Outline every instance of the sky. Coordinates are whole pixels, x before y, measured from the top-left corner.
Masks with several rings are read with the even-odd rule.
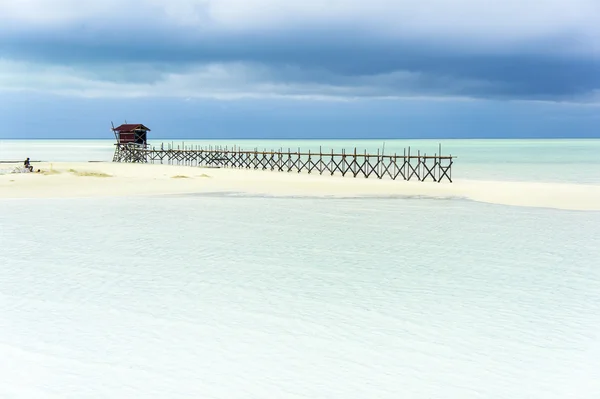
[[[0,138],[111,138],[110,123],[144,123],[159,138],[439,138],[600,137],[600,0],[419,0],[311,0],[102,0],[0,0]]]

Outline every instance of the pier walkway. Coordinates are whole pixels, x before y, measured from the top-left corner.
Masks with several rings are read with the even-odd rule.
[[[452,168],[454,157],[450,155],[441,155],[441,144],[438,153],[431,155],[411,152],[410,147],[401,154],[384,154],[378,150],[376,154],[369,154],[365,151],[358,153],[356,147],[352,153],[344,151],[336,153],[332,150],[328,152],[307,152],[286,150],[243,150],[238,148],[216,147],[178,146],[161,144],[160,148],[151,147],[132,143],[117,143],[113,162],[128,162],[153,163],[226,168],[239,168],[288,172],[302,172],[357,177],[400,180],[412,180],[441,182],[445,181],[452,182]]]

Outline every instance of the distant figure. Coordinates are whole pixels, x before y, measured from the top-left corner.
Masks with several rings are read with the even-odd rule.
[[[30,163],[30,158],[28,157],[24,162],[24,167],[30,171],[31,172],[33,172],[33,167]]]

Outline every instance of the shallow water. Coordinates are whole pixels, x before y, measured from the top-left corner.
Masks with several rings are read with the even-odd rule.
[[[600,398],[600,343],[598,332],[600,325],[600,213],[505,207],[455,200],[393,199],[335,199],[232,197],[210,195],[189,197],[106,199],[0,200],[0,397],[140,397],[265,398]]]

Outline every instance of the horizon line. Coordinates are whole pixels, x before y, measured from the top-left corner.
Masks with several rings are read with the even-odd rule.
[[[209,137],[203,138],[181,137],[175,138],[159,137],[147,140],[149,142],[158,140],[165,141],[198,140],[225,140],[229,141],[234,140],[323,140],[331,141],[352,140],[521,140],[570,140],[574,139],[589,140],[595,140],[600,139],[600,134],[596,137],[584,136],[567,137],[565,136],[558,136],[554,137],[550,136],[544,137],[537,136],[507,137],[479,137],[475,136],[467,137],[378,137],[371,138],[341,137],[332,138],[328,137],[305,137],[301,138],[293,137],[280,138],[274,137],[233,137],[227,138]],[[77,138],[69,137],[31,137],[27,138],[7,137],[0,137],[0,140],[94,140],[103,140],[112,141],[116,138],[98,137]]]

